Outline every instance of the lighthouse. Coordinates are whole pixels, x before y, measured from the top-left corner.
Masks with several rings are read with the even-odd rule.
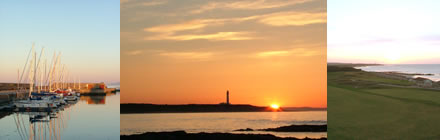
[[[229,91],[227,89],[226,96],[226,104],[229,105],[230,104],[229,99]]]

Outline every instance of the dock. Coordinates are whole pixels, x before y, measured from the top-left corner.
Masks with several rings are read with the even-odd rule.
[[[82,84],[74,83],[58,83],[59,87],[63,86],[67,88],[69,87],[73,90],[80,93],[82,95],[105,95],[108,93],[114,93],[119,90],[115,88],[108,88],[106,84],[102,82],[103,83],[80,83]],[[0,83],[0,105],[11,101],[17,99],[22,99],[27,98],[29,92],[28,87],[29,89],[29,84],[20,84],[20,91],[17,91],[17,84],[15,83]],[[52,88],[56,87],[57,83],[54,83]],[[48,87],[43,86],[42,89],[47,89]]]
[[[5,91],[0,91],[0,105],[7,104],[12,101],[14,100],[21,99],[25,99],[28,95],[28,91],[25,90],[18,92],[15,90],[7,90]]]

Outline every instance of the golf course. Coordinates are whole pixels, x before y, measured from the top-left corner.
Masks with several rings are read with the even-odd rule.
[[[373,140],[380,139],[440,139],[440,90],[416,87],[415,83],[405,80],[401,80],[383,77],[373,72],[365,72],[348,65],[328,65],[327,70],[328,74],[327,77],[328,86],[327,90],[328,108],[328,138],[341,140],[346,139],[369,139]]]

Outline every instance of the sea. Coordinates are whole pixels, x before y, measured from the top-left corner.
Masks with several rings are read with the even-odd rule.
[[[257,129],[274,128],[282,126],[306,124],[312,125],[327,124],[327,111],[302,111],[300,112],[235,112],[227,113],[223,112],[215,113],[156,113],[134,114],[121,114],[121,129],[120,133],[123,135],[137,134],[147,132],[153,132],[176,131],[183,130],[189,133],[207,132],[236,133],[270,134],[280,137],[290,137],[303,138],[307,137],[312,138],[328,137],[326,132],[277,132],[255,131],[233,131],[239,129],[247,129],[245,128]]]
[[[120,93],[109,93],[104,96],[81,96],[78,102],[62,107],[52,118],[46,113],[42,112],[0,112],[0,140],[14,140],[37,139],[47,140],[52,139],[72,140],[87,139],[95,139],[116,140],[120,139],[119,131],[120,123]]]
[[[419,75],[414,77],[421,77],[430,79],[434,81],[440,81],[440,64],[393,64],[391,65],[384,65],[372,66],[358,67],[356,68],[361,69],[365,71],[380,72],[394,72],[411,73],[430,74],[434,74],[432,75]]]

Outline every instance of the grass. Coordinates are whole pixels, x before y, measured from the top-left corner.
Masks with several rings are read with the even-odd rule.
[[[440,139],[440,134],[438,130],[440,130],[440,91],[423,89],[391,87],[380,85],[383,84],[400,85],[404,86],[413,85],[410,82],[379,77],[372,73],[360,71],[344,70],[328,72],[328,138],[331,139],[422,139]]]

